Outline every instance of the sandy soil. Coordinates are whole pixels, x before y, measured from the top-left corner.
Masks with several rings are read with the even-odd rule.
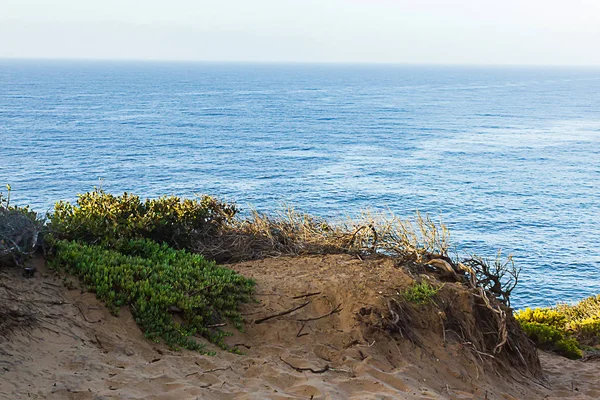
[[[547,353],[540,353],[545,379],[537,380],[502,375],[479,364],[475,355],[461,343],[429,343],[425,349],[399,337],[393,337],[369,328],[368,320],[374,317],[386,294],[408,284],[413,279],[386,260],[362,261],[347,256],[336,255],[319,257],[283,258],[241,263],[231,267],[257,281],[257,303],[245,305],[246,331],[228,338],[229,344],[238,346],[245,354],[240,356],[221,351],[215,356],[206,356],[188,351],[171,351],[162,344],[146,341],[126,308],[119,317],[111,316],[92,294],[66,288],[62,280],[46,268],[41,260],[34,260],[38,270],[34,278],[25,279],[15,270],[0,271],[0,309],[29,310],[36,318],[18,320],[18,326],[8,327],[9,320],[0,321],[0,398],[15,399],[387,399],[600,399],[600,364],[596,361],[572,361]],[[297,311],[257,323],[262,319],[302,305]]]

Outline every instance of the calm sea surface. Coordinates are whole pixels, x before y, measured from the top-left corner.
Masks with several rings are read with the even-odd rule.
[[[150,197],[168,194],[187,196],[204,192],[237,202],[244,209],[253,204],[262,210],[277,210],[284,201],[304,211],[331,218],[357,214],[360,209],[390,209],[402,216],[411,217],[417,209],[444,218],[458,247],[493,257],[498,248],[515,255],[515,260],[523,269],[522,280],[514,296],[516,307],[576,300],[600,292],[600,70],[588,69],[270,65],[0,61],[0,184],[12,183],[14,200],[45,212],[59,199],[69,200],[99,184],[111,192],[129,191]]]

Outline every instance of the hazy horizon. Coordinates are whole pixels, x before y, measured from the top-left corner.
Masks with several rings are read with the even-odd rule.
[[[600,66],[600,2],[588,0],[573,2],[561,0],[530,0],[526,2],[510,0],[500,3],[488,0],[456,0],[452,2],[437,0],[410,1],[406,0],[290,0],[286,1],[258,0],[251,2],[224,0],[220,2],[173,0],[168,3],[157,0],[92,1],[56,0],[51,3],[41,0],[4,0],[0,6],[0,36],[11,39],[0,42],[0,59],[104,60],[251,63],[352,64],[523,66]]]
[[[386,62],[368,61],[358,62],[348,61],[267,61],[223,60],[201,60],[179,59],[155,59],[133,58],[78,58],[66,57],[62,58],[42,57],[0,57],[0,62],[6,61],[11,62],[57,62],[90,63],[155,64],[204,64],[227,65],[294,66],[346,66],[350,67],[354,66],[391,67],[437,67],[442,68],[446,67],[451,68],[455,67],[474,68],[537,68],[560,69],[588,69],[593,70],[600,69],[600,64],[510,64],[456,63],[434,63]]]

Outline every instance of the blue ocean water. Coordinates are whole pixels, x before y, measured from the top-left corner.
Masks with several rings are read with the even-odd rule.
[[[253,205],[262,210],[277,210],[283,201],[305,211],[333,219],[356,214],[362,209],[390,209],[400,216],[412,216],[417,209],[442,218],[450,228],[456,246],[494,257],[498,248],[515,256],[516,263],[523,268],[522,279],[514,295],[516,307],[547,305],[600,293],[600,69],[385,66],[279,65],[25,61],[0,61],[0,184],[11,183],[14,201],[45,212],[59,199],[69,200],[99,184],[110,192],[130,191],[151,197],[167,194],[187,196],[204,192],[235,201],[243,208]]]

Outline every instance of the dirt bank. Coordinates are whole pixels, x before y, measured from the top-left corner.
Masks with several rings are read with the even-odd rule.
[[[520,371],[478,352],[477,348],[444,324],[444,316],[436,317],[437,306],[426,304],[411,314],[411,329],[390,333],[381,328],[388,298],[413,282],[415,277],[386,260],[361,260],[343,255],[271,259],[235,264],[232,268],[257,281],[257,303],[242,306],[247,321],[244,333],[236,332],[226,341],[244,351],[242,356],[217,350],[217,356],[206,356],[188,351],[172,351],[160,344],[147,341],[125,308],[119,317],[111,316],[92,294],[69,288],[40,259],[34,260],[38,270],[34,278],[26,279],[15,269],[0,271],[0,309],[3,313],[0,323],[0,397],[8,399],[264,399],[543,399],[598,399],[600,395],[595,383],[600,381],[599,362],[572,361],[546,353],[540,354],[543,371]],[[467,297],[454,284],[445,284],[436,301],[469,313]]]

